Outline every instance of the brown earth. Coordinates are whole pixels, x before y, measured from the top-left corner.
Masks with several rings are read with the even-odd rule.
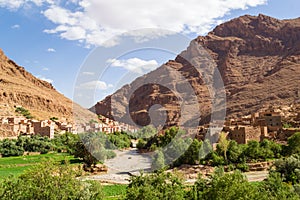
[[[178,125],[180,120],[184,123],[189,123],[197,114],[201,113],[201,124],[206,123],[210,118],[212,104],[210,94],[203,78],[195,68],[185,58],[192,58],[198,66],[206,67],[204,60],[196,49],[195,44],[202,46],[215,62],[224,82],[226,94],[226,107],[227,117],[234,117],[247,115],[270,105],[289,105],[299,101],[300,67],[300,18],[288,20],[280,20],[263,15],[255,16],[245,15],[220,25],[205,36],[200,36],[193,40],[188,48],[179,55],[174,61],[170,61],[157,69],[137,79],[130,84],[123,87],[112,95],[97,103],[91,110],[99,114],[122,121],[130,122],[127,118],[131,117],[133,121],[141,125],[150,124],[149,108],[156,103],[162,105],[167,113],[166,126]],[[191,109],[194,107],[187,107],[184,114],[179,111],[184,99],[191,105],[197,101],[199,110]],[[184,90],[184,82],[188,82],[196,94],[196,100],[190,96]],[[156,80],[162,84],[146,84],[149,80]],[[186,81],[180,80],[178,74],[182,75]],[[180,98],[176,95],[176,91],[180,94]],[[125,108],[129,101],[129,109]],[[217,93],[220,88],[215,88]],[[157,110],[162,111],[162,107]]]
[[[60,119],[64,118],[68,121],[73,121],[73,105],[77,112],[75,116],[80,118],[89,120],[95,118],[95,114],[75,104],[69,99],[55,90],[55,88],[49,83],[35,77],[30,73],[26,71],[23,67],[19,66],[13,61],[8,58],[0,48],[0,116],[10,115],[14,115],[15,106],[21,106],[29,110],[34,117],[41,120],[50,118],[51,117],[57,117]]]

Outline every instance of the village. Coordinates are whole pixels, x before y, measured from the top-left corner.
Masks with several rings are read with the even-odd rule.
[[[288,137],[292,136],[295,132],[300,132],[300,112],[287,112],[289,107],[284,110],[276,108],[271,106],[266,108],[261,111],[253,113],[251,115],[238,118],[232,118],[226,119],[224,124],[219,125],[223,127],[221,127],[222,133],[226,134],[227,139],[236,141],[239,144],[247,144],[249,141],[254,140],[260,142],[266,139],[272,140],[277,142],[282,143],[286,142]],[[208,132],[215,128],[208,125],[198,127],[197,133],[196,137],[200,140],[206,139]]]
[[[281,109],[270,106],[250,115],[237,118],[227,118],[224,123],[220,124],[222,132],[226,134],[227,139],[234,140],[239,144],[247,144],[250,140],[261,141],[267,139],[279,142],[280,143],[287,141],[287,138],[297,132],[300,132],[300,113],[298,108],[294,108],[292,112],[288,111],[291,107]],[[124,131],[133,133],[138,131],[137,127],[116,121],[99,115],[97,120],[91,120],[87,123],[74,123],[61,120],[61,121],[54,117],[49,119],[43,120],[29,119],[24,116],[0,116],[0,127],[1,135],[0,139],[11,138],[11,139],[16,138],[21,135],[39,135],[49,137],[51,140],[55,134],[62,134],[67,132],[75,134],[87,132],[103,132],[107,134]],[[206,139],[208,132],[213,128],[208,124],[203,126],[199,126],[196,131],[196,135],[197,139],[202,140]],[[217,142],[218,139],[214,140]]]
[[[51,139],[53,139],[55,134],[62,134],[67,132],[75,134],[87,132],[103,132],[108,134],[111,133],[124,131],[127,132],[136,132],[137,128],[124,123],[117,122],[102,116],[99,116],[99,122],[95,120],[91,120],[90,122],[77,124],[69,122],[64,121],[60,121],[54,118],[45,120],[41,120],[29,119],[23,116],[0,116],[0,129],[2,133],[0,139],[10,138],[11,139],[16,138],[21,135],[25,135],[29,136],[32,135],[37,135],[49,137]]]

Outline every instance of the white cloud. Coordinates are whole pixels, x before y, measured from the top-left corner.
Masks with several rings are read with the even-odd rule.
[[[91,82],[87,82],[79,85],[80,90],[81,89],[88,90],[106,90],[113,87],[113,85],[112,84],[108,84],[102,81],[89,81]]]
[[[53,83],[53,80],[45,77],[41,75],[39,75],[35,76],[41,80],[45,81],[49,83]]]
[[[82,0],[77,4],[82,10],[73,12],[58,6],[53,6],[44,12],[44,15],[50,20],[58,25],[55,29],[47,30],[48,33],[59,33],[62,38],[73,40],[83,39],[87,44],[98,45],[103,45],[102,43],[108,39],[118,34],[131,30],[146,28],[160,28],[170,30],[175,32],[203,34],[207,32],[220,21],[219,19],[232,10],[239,9],[245,9],[259,5],[265,4],[268,0],[241,0],[237,1],[231,0],[188,0],[184,1],[174,0],[145,0],[141,1],[135,0],[128,1],[112,0],[107,1],[91,0]],[[64,25],[64,30],[60,27]],[[115,43],[109,44],[114,45]]]
[[[48,48],[47,51],[50,52],[55,52],[57,51],[53,48]]]
[[[265,4],[269,0],[184,0],[186,1],[178,0],[126,0],[128,1],[112,0],[107,1],[101,0],[69,0],[65,5],[72,3],[73,6],[69,6],[63,7],[62,1],[52,0],[0,0],[0,7],[5,7],[9,9],[17,9],[29,3],[32,3],[39,6],[43,5],[42,10],[42,14],[49,20],[55,24],[55,27],[45,30],[44,33],[57,34],[62,38],[69,40],[78,40],[86,45],[107,46],[117,45],[118,41],[110,41],[104,45],[103,43],[114,36],[128,31],[146,28],[159,28],[180,33],[191,34],[189,33],[203,34],[207,33],[211,28],[220,22],[220,18],[234,10],[247,8]],[[145,33],[140,33],[143,35],[134,36],[138,38],[137,42],[142,42],[148,37],[144,37]],[[154,34],[158,37],[169,33],[163,32],[159,34]]]
[[[143,74],[146,72],[148,72],[155,69],[159,67],[159,65],[156,60],[148,60],[150,61],[140,59],[138,58],[129,58],[131,59],[123,60],[111,59],[107,60],[107,63],[110,63],[110,66],[115,67],[121,67],[128,70],[136,73]]]
[[[13,29],[19,29],[20,27],[20,25],[16,24],[10,27]]]
[[[55,0],[0,0],[0,7],[8,8],[8,9],[12,10],[16,10],[20,8],[21,7],[25,7],[30,5],[31,4],[35,4],[37,6],[43,6],[41,5],[46,4],[50,5],[55,3]]]
[[[81,74],[91,76],[95,75],[95,73],[93,72],[84,72]]]
[[[44,67],[42,70],[45,71],[49,71],[49,68]]]

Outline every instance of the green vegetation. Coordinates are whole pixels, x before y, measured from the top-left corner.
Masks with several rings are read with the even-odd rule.
[[[129,136],[125,133],[124,132],[120,133],[115,133],[107,135],[107,134],[99,132],[100,133],[88,133],[80,134],[80,140],[79,140],[73,145],[74,151],[73,149],[72,153],[74,156],[79,158],[89,167],[96,164],[99,161],[103,162],[105,159],[109,159],[114,157],[116,156],[114,152],[111,150],[116,149],[120,149],[130,147],[131,142]]]
[[[47,153],[49,154],[34,155],[30,155],[14,157],[9,157],[1,158],[0,161],[0,179],[3,179],[10,176],[17,176],[23,173],[26,169],[30,169],[31,168],[37,164],[51,160],[55,161],[53,162],[61,163],[66,161],[72,163],[79,163],[80,161],[72,156],[66,153]]]
[[[26,118],[28,119],[32,119],[33,117],[29,111],[29,110],[26,109],[22,107],[18,107],[15,109],[15,113],[16,112],[22,115]]]
[[[101,186],[97,182],[89,181],[82,181],[75,178],[81,175],[79,170],[67,164],[62,165],[51,162],[46,163],[38,164],[18,177],[6,179],[1,182],[0,193],[0,198],[4,200],[19,199],[61,199],[59,200],[68,199],[102,199],[102,195]]]
[[[137,146],[139,149],[143,149],[149,151],[157,151],[161,155],[155,155],[154,158],[153,168],[155,169],[159,166],[163,166],[167,163],[173,163],[171,167],[187,164],[193,165],[201,163],[202,164],[216,166],[223,166],[227,165],[229,170],[239,169],[243,171],[249,171],[248,162],[267,161],[271,159],[276,159],[284,157],[289,148],[293,150],[293,153],[299,150],[300,142],[300,135],[296,134],[290,139],[288,147],[283,146],[272,141],[266,139],[261,142],[253,141],[249,141],[248,144],[239,144],[235,141],[227,140],[225,134],[221,134],[216,150],[212,150],[211,143],[207,140],[203,142],[196,139],[192,140],[189,138],[184,138],[184,132],[177,128],[173,127],[160,134],[151,136],[151,137],[139,139]],[[143,128],[138,135],[142,135],[141,133],[148,136],[155,132],[152,126]],[[185,153],[175,160],[174,161],[172,155],[180,155],[180,151]],[[161,161],[163,157],[166,161],[165,163]],[[168,150],[164,149],[168,144]],[[151,133],[147,133],[148,130]]]
[[[185,192],[184,189],[185,188],[181,180],[176,176],[169,173],[159,172],[154,174],[146,175],[141,175],[136,177],[132,177],[127,189],[125,200],[153,200],[172,199],[176,200],[177,199],[184,199]]]
[[[290,137],[288,139],[288,146],[286,148],[286,153],[287,155],[291,155],[296,153],[300,153],[300,132],[296,133]]]
[[[65,134],[56,136],[55,139],[51,140],[37,136],[31,138],[21,137],[16,140],[4,140],[1,144],[1,149],[11,149],[15,151],[22,147],[24,151],[37,150],[48,145],[50,150],[63,153],[47,153],[43,154],[13,157],[4,157],[0,159],[0,199],[105,199],[148,200],[157,199],[161,200],[165,199],[180,200],[184,199],[191,200],[210,200],[253,199],[266,200],[289,199],[293,200],[300,199],[300,144],[300,133],[297,133],[288,139],[288,146],[282,146],[268,140],[260,142],[251,141],[246,145],[240,145],[221,136],[220,143],[213,152],[208,140],[201,141],[178,137],[182,135],[178,129],[172,129],[166,134],[143,139],[148,143],[153,142],[150,146],[146,144],[151,150],[151,145],[155,144],[157,148],[152,167],[157,169],[156,173],[131,177],[129,185],[118,185],[100,186],[98,182],[78,179],[83,173],[77,164],[68,164],[81,162],[72,156],[81,151],[83,157],[77,156],[87,163],[85,156],[91,156],[91,165],[96,162],[87,149],[99,157],[110,157],[107,148],[126,148],[130,143],[130,137],[123,133],[115,133],[110,136],[103,133],[89,133],[82,135]],[[226,165],[234,171],[226,174],[222,167],[217,168],[214,173],[207,178],[199,177],[193,185],[185,185],[179,174],[165,172],[158,169],[166,167],[164,162],[168,160],[168,152],[164,152],[163,148],[170,140],[175,141],[170,147],[170,152],[180,151],[187,146],[187,151],[175,161],[174,166],[184,163],[193,164],[201,163],[217,166]],[[250,183],[239,170],[247,171],[247,162],[263,161],[261,160],[276,159],[267,179],[261,182]],[[206,157],[204,152],[210,152]]]
[[[56,117],[51,117],[50,120],[55,122],[56,121],[59,119]]]
[[[104,198],[106,200],[116,200],[121,198],[125,195],[126,191],[127,185],[105,185],[102,187]]]
[[[208,179],[206,179],[199,177],[195,184],[191,186],[183,184],[182,180],[176,176],[169,173],[161,172],[149,175],[142,175],[137,177],[133,177],[127,189],[125,199],[132,200],[140,199],[138,200],[167,199],[180,200],[184,199],[191,200],[209,200],[213,199],[218,200],[247,199],[251,200],[254,199],[266,200],[289,199],[299,199],[300,197],[295,187],[285,183],[278,173],[271,173],[266,180],[258,184],[252,184],[246,180],[245,176],[239,171],[235,171],[232,173],[226,173],[220,168]]]

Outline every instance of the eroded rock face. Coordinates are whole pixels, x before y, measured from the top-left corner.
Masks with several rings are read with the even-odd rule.
[[[73,120],[73,102],[55,90],[51,83],[38,79],[24,69],[23,67],[19,66],[13,61],[6,57],[2,50],[0,48],[0,104],[7,105],[7,108],[12,108],[16,105],[20,105],[25,108],[29,110],[33,116],[39,119],[48,119],[51,117],[65,118],[69,121]],[[86,118],[90,119],[95,118],[95,115],[89,111],[80,107],[79,105],[74,104],[74,106],[77,110],[76,115],[80,115],[81,118]],[[7,112],[4,111],[4,107],[1,107],[1,111],[0,116]]]
[[[232,20],[218,26],[206,36],[200,36],[193,41],[202,46],[215,62],[224,82],[226,93],[226,111],[228,117],[234,117],[247,115],[266,106],[273,105],[288,105],[297,101],[300,81],[300,18],[289,20],[279,20],[264,15],[254,16],[247,15]],[[97,114],[101,114],[106,116],[125,120],[124,113],[129,113],[134,122],[144,125],[149,123],[149,107],[154,104],[161,104],[167,111],[167,119],[166,126],[177,125],[183,116],[180,111],[180,106],[181,101],[172,90],[174,89],[183,95],[183,98],[191,103],[195,100],[184,95],[184,91],[180,91],[182,82],[178,81],[178,71],[192,87],[197,97],[199,110],[190,110],[183,121],[186,123],[193,118],[196,111],[201,113],[201,123],[209,122],[211,111],[211,97],[207,85],[196,69],[185,59],[187,54],[197,59],[197,52],[190,46],[175,59],[175,61],[170,61],[156,70],[135,80],[129,85],[124,86],[114,94],[97,103],[93,108]],[[144,85],[145,80],[152,78],[162,81],[166,79],[170,83],[165,83],[171,90],[162,91],[158,89],[159,85]],[[161,72],[170,68],[176,71],[165,73]],[[134,102],[128,110],[126,107],[128,102]],[[131,91],[133,87],[136,90],[133,95],[128,95]],[[143,86],[143,89],[139,91],[137,86]],[[114,100],[113,109],[111,102],[113,96]]]

